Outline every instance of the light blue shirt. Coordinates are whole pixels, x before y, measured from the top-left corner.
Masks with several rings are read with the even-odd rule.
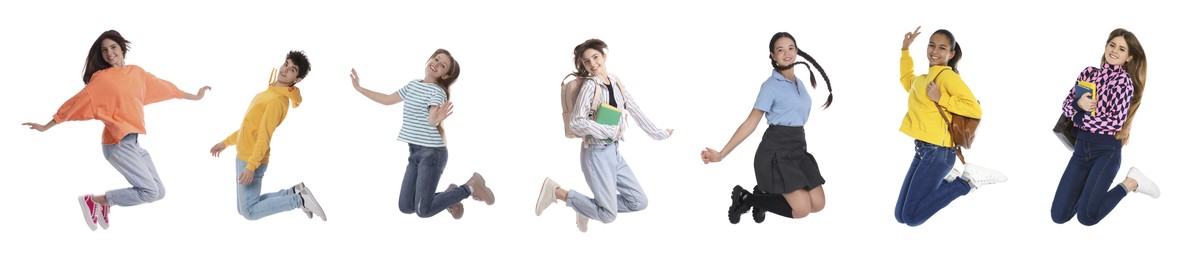
[[[795,126],[804,126],[808,119],[811,110],[812,100],[809,92],[801,81],[794,82],[787,79],[777,71],[773,70],[772,76],[763,83],[754,105],[754,109],[760,110],[764,112],[769,125]]]

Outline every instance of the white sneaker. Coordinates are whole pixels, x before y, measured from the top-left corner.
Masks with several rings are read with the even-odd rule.
[[[560,186],[549,178],[546,178],[543,183],[536,205],[535,212],[537,216],[540,216],[545,209],[550,205],[556,203],[557,199],[555,197],[555,190],[560,187]]]
[[[299,188],[299,194],[302,200],[301,208],[312,212],[316,216],[320,217],[322,221],[326,221],[327,219],[325,214],[321,207],[314,197],[314,196],[309,189],[305,187],[304,183],[300,183],[295,186]]]
[[[962,172],[961,172],[956,168],[952,168],[950,172],[948,174],[944,179],[947,183],[950,183],[962,176]]]
[[[293,185],[292,191],[296,194],[300,194],[302,189],[303,189],[307,188],[301,183],[294,186]],[[313,217],[313,213],[309,210],[303,207],[300,207],[301,211],[310,219],[314,218]]]
[[[968,184],[972,187],[972,190],[976,190],[982,186],[1006,182],[1008,178],[999,172],[973,164],[966,164],[962,177],[968,180]]]
[[[1139,186],[1133,191],[1147,195],[1153,198],[1158,198],[1161,192],[1158,186],[1154,182],[1149,179],[1139,170],[1135,167],[1131,167],[1126,177],[1136,180]]]
[[[582,233],[587,232],[588,228],[588,226],[589,218],[577,212],[576,217],[576,221],[577,227]]]

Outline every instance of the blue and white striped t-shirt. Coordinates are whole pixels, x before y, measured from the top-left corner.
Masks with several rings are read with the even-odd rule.
[[[430,107],[442,105],[448,99],[443,89],[432,83],[424,83],[417,79],[410,82],[396,92],[404,101],[403,114],[403,123],[398,138],[401,141],[426,147],[446,147],[442,137],[435,126],[430,125],[428,120]]]

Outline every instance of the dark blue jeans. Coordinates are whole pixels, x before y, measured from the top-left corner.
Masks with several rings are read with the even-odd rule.
[[[464,187],[460,187],[447,191],[438,193],[436,188],[443,173],[447,160],[447,147],[427,147],[409,144],[410,153],[406,170],[402,183],[398,205],[401,212],[407,214],[415,213],[422,218],[432,217],[450,206],[460,202],[470,195]]]
[[[1061,179],[1052,204],[1051,213],[1053,221],[1060,224],[1067,222],[1078,214],[1078,221],[1084,225],[1095,225],[1111,212],[1114,207],[1127,195],[1127,190],[1120,184],[1110,190],[1108,188],[1119,171],[1121,159],[1121,145],[1095,143],[1079,139],[1075,145],[1073,154]]]
[[[895,215],[898,222],[911,226],[917,226],[922,224],[932,216],[955,199],[970,192],[970,186],[960,179],[949,183],[944,180],[954,164],[956,157],[954,149],[940,146],[916,140],[915,145],[916,153],[903,183],[896,206]]]

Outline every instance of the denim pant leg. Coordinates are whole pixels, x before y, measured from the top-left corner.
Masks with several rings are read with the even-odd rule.
[[[619,213],[640,211],[646,209],[648,202],[647,197],[641,185],[626,161],[621,155],[619,148],[619,142],[614,144],[615,152],[617,157],[616,176],[617,205]]]
[[[970,192],[970,186],[963,181],[954,181],[949,183],[944,180],[954,164],[956,155],[953,149],[924,143],[920,148],[922,159],[913,172],[906,196],[906,202],[902,210],[902,217],[906,225],[913,226],[921,225],[937,212],[948,205],[955,199]]]
[[[250,184],[243,184],[237,183],[237,199],[238,213],[245,218],[249,220],[255,220],[278,213],[288,211],[299,208],[301,203],[301,197],[290,188],[286,188],[269,194],[261,194],[261,187],[268,164],[261,164],[254,172],[254,178]],[[236,161],[235,175],[237,179],[248,164],[238,158]]]
[[[1092,169],[1091,163],[1088,156],[1090,148],[1090,143],[1078,139],[1073,149],[1073,154],[1070,159],[1061,178],[1052,202],[1051,213],[1052,220],[1056,223],[1061,224],[1068,222],[1076,215],[1078,202],[1083,194],[1087,180]]]
[[[409,182],[414,189],[410,194],[413,198],[414,211],[420,218],[426,218],[434,216],[451,206],[464,200],[470,195],[463,186],[444,192],[437,192],[437,186],[446,166],[448,153],[446,147],[424,147],[410,144],[415,163],[415,168],[414,180],[410,180],[406,177],[412,177],[410,173],[405,174],[404,185],[406,189]],[[403,204],[403,192],[401,196],[400,204]],[[408,171],[413,168],[409,164]]]
[[[132,206],[157,201],[163,198],[165,193],[164,187],[148,152],[139,146],[138,134],[129,134],[122,138],[119,144],[103,145],[103,152],[105,157],[116,170],[122,174],[133,187],[113,190],[106,192],[105,196],[108,200],[109,204],[121,206]]]
[[[416,198],[416,183],[418,176],[418,171],[421,161],[420,162],[421,157],[417,153],[418,146],[409,144],[409,154],[408,163],[401,182],[398,206],[401,213],[408,214],[415,214],[417,205]]]
[[[618,148],[613,144],[606,145],[591,145],[587,148],[582,148],[581,156],[581,168],[586,181],[594,195],[592,199],[575,190],[570,190],[567,197],[566,204],[582,215],[605,223],[609,223],[614,221],[619,211],[617,180],[617,165],[619,160],[618,154],[614,151]]]
[[[1121,146],[1117,145],[1093,144],[1089,150],[1092,166],[1077,205],[1077,219],[1081,224],[1090,226],[1098,223],[1112,211],[1116,206],[1127,194],[1125,187],[1119,184],[1111,189],[1108,188],[1114,180],[1120,168],[1121,156]]]
[[[915,171],[919,166],[922,161],[922,150],[916,141],[915,143],[915,155],[912,160],[910,167],[908,169],[903,182],[895,208],[895,217],[898,222],[903,224],[905,223],[905,219],[903,215],[904,208],[907,200],[906,195],[909,191],[910,184],[914,176]]]

